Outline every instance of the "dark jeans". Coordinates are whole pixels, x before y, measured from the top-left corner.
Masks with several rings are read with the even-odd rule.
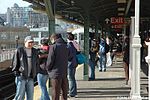
[[[62,93],[61,100],[67,100],[68,84],[68,82],[67,77],[63,77],[65,78],[51,79],[52,91],[52,100],[59,100],[59,98],[61,90],[62,90],[62,91],[61,95]]]
[[[93,80],[95,79],[95,61],[91,60],[89,60],[90,71],[89,78]]]

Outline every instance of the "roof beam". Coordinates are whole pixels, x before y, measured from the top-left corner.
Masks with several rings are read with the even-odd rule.
[[[66,5],[70,6],[70,4],[62,0],[57,0],[60,2]]]
[[[126,8],[125,15],[125,17],[128,13],[131,6],[133,0],[129,0]]]
[[[55,4],[55,0],[54,0],[54,4],[53,4],[52,4],[52,0],[44,0],[46,11],[49,18],[49,19],[54,20],[55,18],[55,13],[54,15],[55,11],[54,12],[55,9]],[[53,5],[54,5],[53,7],[52,5]]]
[[[112,6],[118,6],[114,3],[108,3],[110,4],[106,4],[95,7],[92,8],[92,11],[97,9],[106,8]]]

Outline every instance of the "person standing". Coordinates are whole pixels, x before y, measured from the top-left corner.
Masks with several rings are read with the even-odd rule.
[[[68,40],[68,47],[70,51],[73,55],[73,59],[72,60],[68,62],[68,74],[69,88],[69,96],[71,97],[75,97],[77,94],[77,86],[75,76],[76,71],[76,67],[78,66],[76,55],[79,50],[79,46],[76,42],[75,40],[74,42],[74,35],[70,33],[69,32],[67,36]]]
[[[96,58],[99,46],[98,48],[98,45],[96,39],[93,39],[91,42],[91,46],[89,52],[90,56],[89,63],[90,69],[89,80],[95,80],[95,70],[96,62]]]
[[[67,74],[68,58],[70,62],[72,58],[71,52],[70,54],[68,47],[67,49],[67,44],[62,38],[61,34],[52,34],[50,38],[50,40],[52,44],[50,48],[49,49],[49,53],[48,55],[46,67],[50,78],[51,79],[52,91],[52,100],[59,100],[60,92],[62,90],[61,100],[67,100],[68,86]]]
[[[20,47],[16,49],[13,59],[12,64],[12,70],[14,73],[16,77],[15,79],[16,87],[16,94],[14,98],[14,100],[24,100],[25,92],[26,94],[26,99],[29,100],[33,100],[34,88],[34,79],[36,76],[38,71],[39,65],[39,61],[38,52],[34,47],[33,49],[34,42],[32,36],[27,36],[24,41],[25,45],[25,47]]]
[[[40,65],[39,72],[37,76],[37,78],[38,84],[41,90],[41,95],[40,100],[50,100],[49,95],[48,93],[46,84],[48,79],[48,74],[46,68],[46,63],[48,55],[49,47],[48,43],[48,39],[44,38],[42,39],[41,40],[41,46],[39,51],[39,55],[40,61],[39,59]]]

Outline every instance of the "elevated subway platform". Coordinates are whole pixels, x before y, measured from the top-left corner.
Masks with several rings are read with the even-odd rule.
[[[83,78],[83,65],[78,66],[77,69],[76,75],[78,90],[78,94],[76,98],[70,98],[67,100],[118,100],[116,99],[121,100],[120,98],[129,98],[130,92],[130,85],[125,85],[124,74],[124,70],[122,64],[123,63],[119,60],[111,66],[109,67],[107,67],[107,71],[105,72],[99,72],[97,67],[95,70],[96,75],[96,79],[93,81],[84,81]],[[3,98],[1,99],[1,97],[4,97],[7,99],[5,100],[11,100],[15,94],[15,89],[14,78],[12,79],[13,74],[12,74],[10,79],[9,76],[4,76],[7,75],[12,72],[9,70],[7,74],[5,71],[5,73],[1,71],[0,79],[1,79],[0,85],[1,87],[0,92],[0,100],[2,100],[3,100]],[[147,67],[143,65],[141,68],[142,68],[141,73],[141,96],[146,98],[148,95],[147,89],[148,85],[148,79],[146,75],[146,74],[142,73],[144,72],[148,69],[145,68]],[[34,100],[38,100],[40,96],[41,92],[38,85],[36,85],[34,89]],[[13,89],[13,92],[11,92],[10,88]],[[7,91],[8,89],[10,90],[11,94],[8,93],[10,91]],[[141,99],[144,100],[149,100],[147,99]],[[6,77],[8,78],[3,78]],[[8,79],[10,80],[5,80]],[[8,83],[10,84],[5,84]],[[7,64],[9,64],[8,62]],[[0,65],[2,65],[1,63]],[[6,64],[5,66],[7,66]],[[144,68],[146,69],[143,69]]]

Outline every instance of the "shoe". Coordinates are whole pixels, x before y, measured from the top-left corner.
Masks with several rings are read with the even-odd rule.
[[[69,98],[71,98],[75,97],[75,95],[68,95]]]
[[[106,69],[104,69],[104,72],[106,72]]]
[[[99,72],[102,72],[102,69],[100,69]]]
[[[91,81],[95,80],[95,78],[89,78],[89,81]]]

